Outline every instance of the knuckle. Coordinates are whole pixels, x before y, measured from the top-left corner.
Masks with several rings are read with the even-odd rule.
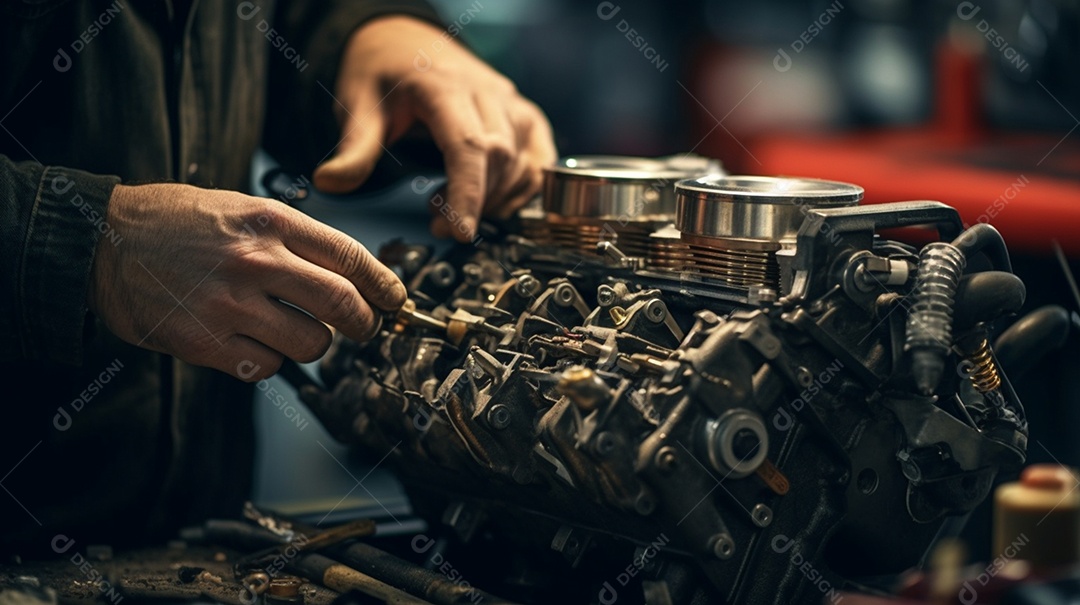
[[[455,142],[455,146],[459,151],[470,152],[485,152],[489,148],[488,139],[482,133],[471,131],[462,134]]]
[[[360,328],[360,342],[365,342],[371,340],[378,332],[381,327],[381,317],[377,315],[368,308],[365,308],[361,314],[357,316],[357,322]]]
[[[371,257],[361,245],[344,234],[340,234],[333,239],[332,245],[335,251],[337,265],[347,277],[360,275],[366,273],[370,268]]]
[[[543,186],[544,177],[542,169],[538,166],[534,166],[527,171],[527,191],[530,196],[540,192]]]
[[[301,363],[306,363],[318,360],[324,355],[331,345],[332,339],[332,333],[320,324],[302,332],[302,342],[298,343],[297,350],[292,358]]]
[[[238,210],[237,216],[239,217],[244,232],[250,235],[260,236],[265,234],[267,230],[279,226],[289,219],[284,205],[271,199],[244,196],[243,202]]]
[[[509,78],[501,74],[496,73],[494,77],[495,82],[494,89],[505,95],[518,95],[518,89],[515,83]]]
[[[548,124],[548,119],[546,113],[538,104],[531,100],[523,98],[521,100],[526,114],[533,122]]]
[[[357,301],[359,294],[351,284],[334,282],[327,285],[324,292],[327,303],[327,308],[325,320],[333,325],[339,325],[346,322],[359,311]]]
[[[176,356],[195,365],[217,367],[215,363],[221,356],[221,345],[213,339],[209,333],[204,332],[200,335],[195,331],[202,329],[194,322],[188,322],[169,338],[170,343],[177,351]]]
[[[193,313],[201,317],[206,315],[227,323],[236,323],[243,317],[247,315],[252,304],[252,298],[258,294],[258,290],[242,279],[237,279],[226,281],[209,281],[200,288],[206,291],[197,293],[187,305]],[[258,270],[263,266],[263,262],[258,255],[248,255],[236,261],[244,268]]]
[[[245,382],[252,383],[268,379],[279,371],[284,361],[284,355],[275,351],[269,350],[251,351],[244,348],[235,344],[222,352],[212,366]]]
[[[499,136],[491,139],[487,146],[489,157],[495,162],[502,163],[506,163],[512,160],[515,154],[515,146],[509,139]]]
[[[274,200],[265,200],[261,202],[260,214],[255,219],[259,225],[278,232],[285,225],[295,221],[295,216],[287,205]]]
[[[224,256],[221,264],[222,270],[236,277],[271,271],[280,262],[278,257],[273,251],[274,243],[269,238],[241,238],[232,242],[224,247]]]

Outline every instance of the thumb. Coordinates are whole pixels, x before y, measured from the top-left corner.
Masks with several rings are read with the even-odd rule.
[[[317,167],[313,175],[315,188],[330,193],[347,193],[356,189],[369,177],[383,150],[383,142],[387,131],[386,117],[380,109],[377,98],[370,103],[360,103],[353,106],[352,113],[347,115],[343,125],[343,137],[331,158]]]

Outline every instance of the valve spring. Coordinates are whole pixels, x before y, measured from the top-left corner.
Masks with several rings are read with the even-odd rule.
[[[906,328],[905,351],[916,349],[928,349],[946,355],[952,345],[952,321],[954,302],[957,286],[965,265],[965,256],[954,246],[940,241],[926,245],[921,252],[913,295],[914,301],[909,313]]]
[[[981,393],[986,393],[998,389],[1001,384],[1001,379],[991,354],[988,341],[984,338],[978,348],[968,359],[973,365],[969,376],[977,390]]]

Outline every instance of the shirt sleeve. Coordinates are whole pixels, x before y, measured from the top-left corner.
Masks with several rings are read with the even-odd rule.
[[[411,16],[443,27],[441,20],[433,8],[422,0],[326,0],[315,2],[300,0],[281,0],[276,8],[275,25],[282,37],[297,48],[300,60],[291,61],[270,51],[267,119],[263,142],[266,150],[288,169],[296,173],[309,173],[336,145],[340,137],[340,128],[335,118],[333,93],[345,45],[353,32],[367,21],[380,16],[397,14]]]
[[[44,360],[73,365],[80,364],[88,311],[86,302],[95,252],[99,241],[105,237],[115,245],[122,245],[122,239],[106,222],[108,201],[119,177],[96,175],[77,170],[43,165],[35,162],[15,162],[0,154],[0,267],[3,295],[0,299],[0,361]]]

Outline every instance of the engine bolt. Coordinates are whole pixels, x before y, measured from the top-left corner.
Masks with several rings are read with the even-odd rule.
[[[516,290],[519,295],[526,298],[535,296],[535,295],[539,290],[541,285],[538,279],[531,275],[524,275],[517,280]]]
[[[796,369],[796,377],[800,385],[804,387],[809,387],[813,382],[813,377],[810,371],[805,367],[801,366]]]
[[[566,542],[564,549],[564,553],[571,555],[577,554],[580,548],[580,544],[576,538],[570,537]]]
[[[732,452],[738,459],[743,461],[752,459],[756,454],[761,445],[761,441],[757,433],[748,428],[743,428],[738,430],[732,439]]]
[[[506,405],[500,404],[496,404],[489,409],[487,415],[488,424],[493,428],[497,430],[505,429],[509,424],[511,419],[509,409]]]
[[[658,299],[652,299],[647,304],[645,308],[647,318],[654,323],[659,323],[664,321],[667,315],[666,307],[663,302]]]
[[[616,445],[614,437],[610,432],[605,431],[598,434],[594,442],[594,447],[597,454],[602,457],[609,455],[614,450]]]
[[[765,305],[766,306],[777,301],[779,296],[775,289],[765,287],[761,287],[751,291],[751,300],[761,305]]]
[[[410,249],[403,255],[401,263],[402,269],[408,274],[413,274],[420,270],[427,256],[423,251],[415,248]]]
[[[715,534],[710,540],[710,544],[712,552],[717,558],[727,560],[735,553],[735,544],[731,537],[727,534]]]
[[[573,288],[570,284],[562,283],[556,289],[554,295],[555,302],[561,306],[568,306],[574,301],[574,292]]]
[[[772,510],[767,506],[763,504],[756,504],[752,510],[751,515],[753,522],[758,526],[764,528],[771,524],[773,517]]]
[[[676,452],[672,446],[664,446],[658,450],[655,456],[655,465],[663,472],[668,473],[674,470],[677,465],[678,460]]]
[[[522,465],[519,465],[513,469],[511,476],[512,479],[519,484],[525,485],[531,482],[533,477],[533,472],[528,468]]]
[[[464,265],[462,269],[467,282],[473,285],[479,284],[482,280],[483,276],[482,268],[478,264],[472,263]]]
[[[433,266],[430,274],[430,278],[435,285],[439,287],[447,287],[453,284],[456,274],[454,267],[448,262],[442,261]]]
[[[612,305],[616,299],[616,293],[612,287],[605,285],[599,285],[597,292],[597,301],[600,306],[605,307]]]
[[[642,516],[646,516],[655,511],[656,505],[655,499],[649,494],[644,492],[638,494],[634,503],[635,511]]]

